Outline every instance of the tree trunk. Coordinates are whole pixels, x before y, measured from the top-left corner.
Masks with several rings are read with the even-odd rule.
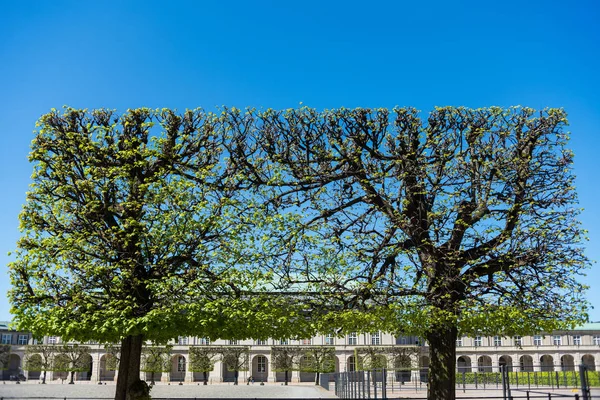
[[[205,371],[203,371],[204,382],[203,385],[207,385],[207,372]]]
[[[70,375],[70,380],[69,384],[74,384],[74,377],[75,371],[70,371],[71,377]]]
[[[456,360],[455,362],[456,351],[457,327],[452,324],[434,324],[426,335],[429,348],[430,361],[428,373],[428,400],[455,400],[455,396]]]
[[[122,340],[121,347],[121,357],[119,367],[115,396],[115,400],[140,400],[149,398],[149,389],[147,383],[139,379],[140,375],[141,354],[143,342],[143,335],[138,335],[134,336],[130,335]]]
[[[286,369],[285,374],[285,376],[284,381],[285,379],[284,385],[286,385],[287,387],[288,383],[288,372]]]
[[[43,375],[42,384],[46,384],[46,371],[43,371]]]
[[[239,371],[237,370],[235,370],[234,375],[234,385],[238,385],[238,381]]]
[[[316,373],[315,385],[319,385],[319,378],[320,374],[321,373],[317,372]]]

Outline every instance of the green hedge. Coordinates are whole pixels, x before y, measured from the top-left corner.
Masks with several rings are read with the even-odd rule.
[[[557,375],[558,377],[558,386],[563,387],[579,387],[580,383],[579,372],[573,371],[536,371],[534,372],[510,372],[509,377],[510,385],[515,387],[517,386],[557,386]],[[468,373],[457,372],[456,381],[457,385],[467,384],[490,385],[501,384],[501,374],[498,372],[466,372]],[[600,372],[596,371],[588,371],[588,378],[590,386],[596,387],[600,387]]]

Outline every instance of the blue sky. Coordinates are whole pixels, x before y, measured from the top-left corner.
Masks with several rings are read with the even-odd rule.
[[[26,2],[0,0],[0,188],[0,276],[0,320],[11,319],[5,294],[9,286],[6,264],[18,238],[18,218],[33,167],[26,160],[36,119],[51,108],[66,105],[85,108],[106,107],[122,110],[139,106],[185,108],[220,106],[288,108],[302,104],[317,108],[414,106],[425,112],[441,105],[563,107],[568,111],[579,197],[584,211],[580,218],[590,235],[586,253],[592,260],[600,260],[600,211],[598,182],[600,138],[600,6],[594,1],[462,1],[384,2],[322,1],[282,2],[118,1],[113,2],[51,1]],[[594,265],[585,280],[591,287],[588,297],[595,308],[590,319],[600,321],[600,267]]]

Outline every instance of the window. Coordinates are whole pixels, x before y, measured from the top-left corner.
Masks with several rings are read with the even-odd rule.
[[[357,345],[357,333],[355,332],[353,332],[348,335],[348,345]]]
[[[287,345],[289,344],[289,340],[287,339],[280,339],[279,344],[282,345]]]
[[[238,340],[229,340],[229,345],[238,345]]]
[[[460,338],[456,340],[456,347],[462,347],[463,345],[463,340],[464,339]]]
[[[48,339],[48,344],[56,344],[57,342],[57,337],[55,336],[49,336]]]
[[[534,338],[534,345],[537,346],[541,346],[542,344],[542,337],[539,335],[535,335]]]
[[[581,336],[579,335],[573,335],[573,344],[576,345],[581,345]]]
[[[28,341],[28,335],[19,335],[18,338],[18,344],[21,345],[26,345]]]
[[[514,336],[513,338],[515,347],[516,346],[520,346],[518,347],[522,346],[522,337],[520,336]]]
[[[188,345],[188,337],[183,337],[179,336],[178,339],[178,344],[181,345]]]
[[[593,344],[596,345],[600,345],[600,335],[594,335],[593,338]]]
[[[561,337],[560,335],[556,335],[554,336],[553,337],[553,344],[556,346],[561,345]]]
[[[200,338],[199,340],[199,344],[202,345],[210,345],[210,339],[208,338]]]
[[[257,361],[257,372],[262,373],[266,372],[266,361],[267,363],[266,357],[262,356],[258,356]]]
[[[311,339],[303,339],[299,342],[303,345],[311,345]]]
[[[481,336],[476,336],[474,340],[474,345],[475,347],[479,347],[482,346],[482,340]]]
[[[267,345],[267,341],[262,339],[260,339],[256,341],[256,344],[260,346],[262,346]]]
[[[376,333],[371,334],[371,344],[374,345],[380,345],[381,340],[380,339],[380,332],[376,332]]]
[[[12,334],[2,334],[2,344],[11,344],[12,340]]]
[[[334,345],[335,343],[335,339],[333,335],[329,334],[325,336],[325,344],[328,345]]]
[[[495,347],[499,347],[502,346],[502,338],[499,336],[494,336],[494,345]]]
[[[186,371],[185,364],[186,364],[185,357],[181,356],[178,356],[177,363],[177,371],[180,372],[184,372]]]

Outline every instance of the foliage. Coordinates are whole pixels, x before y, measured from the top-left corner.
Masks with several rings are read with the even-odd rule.
[[[10,352],[11,346],[7,344],[0,344],[0,371],[8,369],[9,365],[10,356]]]
[[[274,372],[285,372],[298,370],[301,357],[303,356],[303,349],[299,346],[271,346],[271,367]]]
[[[141,371],[146,372],[153,373],[170,372],[171,368],[170,353],[173,347],[168,345],[169,346],[152,346],[144,347],[142,351],[142,362]]]
[[[299,371],[304,372],[327,373],[331,373],[335,371],[335,347],[331,346],[313,346],[307,347],[303,346],[299,348],[300,354]]]
[[[25,369],[29,371],[46,371],[50,370],[52,363],[52,356],[55,350],[56,346],[50,345],[26,345],[25,364]]]
[[[86,371],[89,367],[91,357],[90,352],[90,348],[86,346],[82,346],[78,344],[62,344],[64,345],[54,346],[54,371],[71,372]]]
[[[517,372],[509,372],[508,375],[511,387],[534,387],[543,386],[566,387],[579,387],[581,383],[580,380],[580,375],[578,371],[521,371]],[[467,384],[488,385],[494,385],[502,381],[500,372],[459,372],[457,375],[457,385]],[[600,374],[596,371],[588,371],[588,375],[589,385],[593,387],[600,387]]]
[[[219,358],[222,351],[220,347],[200,346],[189,346],[189,358],[190,356],[189,370],[193,372],[209,372],[214,369],[214,365],[218,358]]]
[[[226,367],[230,371],[236,371],[234,372],[244,371],[248,370],[249,366],[249,348],[246,346],[230,346],[226,347],[220,347],[216,349],[220,354],[221,361]]]
[[[390,352],[390,347],[368,346],[362,347],[355,347],[355,355],[358,362],[357,370],[370,370],[377,369],[388,368],[388,356]]]
[[[108,371],[114,371],[118,370],[119,366],[120,356],[120,346],[111,344],[105,346],[105,350],[106,354],[105,359],[105,369]]]

